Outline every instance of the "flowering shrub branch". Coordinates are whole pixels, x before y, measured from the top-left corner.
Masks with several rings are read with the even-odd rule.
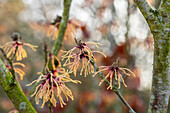
[[[69,19],[69,13],[72,0],[64,0],[64,5],[63,3],[64,7],[62,18],[60,23],[59,32],[58,30],[58,35],[57,39],[56,39],[53,47],[51,53],[56,56],[57,56],[62,46],[62,43],[64,38],[65,30],[66,30]]]
[[[69,12],[72,0],[64,0],[63,6],[64,4],[64,9],[62,17],[60,26],[59,27],[58,36],[54,43],[53,48],[51,52],[53,54],[56,56],[57,56],[62,46],[63,41],[65,32],[67,25],[69,17]],[[45,71],[46,64],[47,60],[47,45],[44,46],[44,51],[45,55],[44,56],[45,62],[44,67],[42,71],[43,74]],[[27,97],[31,97],[30,96],[33,92],[37,86],[39,84],[34,84],[34,85],[27,96]]]
[[[11,37],[14,40],[11,42],[9,42],[5,44],[6,45],[0,47],[0,49],[3,55],[7,61],[10,65],[11,66],[7,65],[5,66],[1,60],[0,58],[0,83],[2,86],[4,90],[7,94],[9,98],[10,98],[14,105],[17,110],[22,113],[36,113],[36,110],[33,108],[31,104],[27,99],[23,92],[22,92],[20,87],[17,82],[15,78],[16,74],[16,73],[20,76],[20,80],[24,79],[23,78],[23,74],[24,76],[25,74],[26,73],[19,68],[15,67],[17,65],[23,67],[25,67],[25,65],[19,62],[14,62],[15,57],[17,61],[22,59],[23,58],[27,57],[27,53],[26,52],[23,48],[22,46],[25,45],[31,47],[35,52],[35,47],[37,47],[30,44],[21,42],[20,43],[21,37],[22,36],[18,33],[13,33]]]
[[[65,33],[65,29],[66,30],[69,19],[69,13],[72,0],[65,0],[63,1],[64,3],[63,4],[64,8],[62,18],[60,24],[59,31],[58,32],[58,36],[54,43],[51,53],[56,56],[57,56],[62,46],[63,41]],[[49,107],[50,112],[52,112],[52,105],[50,102]]]
[[[90,64],[90,60],[94,60],[94,61],[96,60],[93,54],[94,53],[99,53],[105,56],[103,57],[107,57],[104,54],[99,51],[93,51],[86,45],[93,45],[97,47],[99,47],[97,46],[102,44],[98,43],[90,42],[91,41],[84,43],[83,42],[82,44],[81,39],[78,43],[75,37],[76,46],[75,47],[68,51],[61,51],[66,53],[62,56],[62,60],[66,59],[65,63],[62,65],[65,66],[69,65],[70,72],[73,72],[76,77],[76,75],[77,71],[80,64],[81,62],[82,64],[82,68],[80,72],[80,75],[82,75],[84,69],[84,73],[85,77],[89,74],[94,73],[94,69],[92,65]],[[73,62],[71,61],[73,58]]]
[[[124,86],[127,87],[127,85],[126,85],[122,76],[121,71],[126,75],[128,76],[133,75],[135,78],[135,75],[132,71],[127,68],[123,68],[119,67],[119,59],[118,57],[117,62],[115,62],[110,66],[101,66],[99,67],[99,71],[96,72],[93,76],[93,77],[100,72],[108,70],[109,72],[105,77],[99,84],[99,86],[108,78],[110,77],[110,84],[107,89],[110,89],[108,88],[112,89],[113,85],[113,84],[113,80],[118,82],[116,83],[114,83],[115,84],[119,83],[118,84],[118,89],[120,89],[120,81],[122,80]],[[128,72],[130,73],[127,73]]]
[[[21,58],[26,58],[27,56],[27,54],[25,50],[22,46],[24,45],[28,46],[34,50],[35,52],[36,50],[35,48],[38,46],[34,46],[28,43],[26,43],[20,42],[21,38],[21,35],[19,33],[15,32],[14,32],[11,37],[14,40],[11,42],[9,42],[4,45],[0,47],[0,49],[3,55],[7,61],[10,65],[11,66],[6,65],[6,66],[13,76],[13,80],[12,80],[14,83],[15,79],[15,70],[20,76],[21,81],[22,79],[24,74],[25,74],[22,70],[18,68],[14,68],[14,65],[19,65],[23,67],[25,67],[25,65],[21,63],[17,62],[18,63],[13,63],[13,62],[16,56],[16,60],[19,61],[23,59]]]
[[[100,71],[100,67],[98,68],[95,63],[95,58],[93,54],[93,53],[97,51],[93,51],[86,45],[89,44],[94,44],[97,48],[99,44],[100,43],[88,42],[84,43],[75,39],[75,41],[77,45],[73,48],[68,51],[62,51],[66,53],[62,57],[64,60],[66,57],[66,60],[64,64],[65,66],[69,65],[69,69],[71,73],[73,73],[76,77],[76,75],[80,62],[82,62],[82,65],[80,73],[81,76],[84,69],[84,74],[86,78],[86,75],[91,73],[91,72],[93,73],[95,74],[93,75],[94,76],[98,74],[102,79],[102,80],[99,85],[105,81],[105,82],[108,87],[107,89],[113,90],[116,93],[123,103],[124,103],[131,113],[135,113],[134,111],[126,101],[118,90],[120,87],[120,79],[121,79],[125,87],[127,87],[120,72],[121,71],[126,75],[130,76],[130,74],[134,76],[135,77],[134,73],[130,70],[126,68],[123,68],[119,67],[119,59],[110,66],[101,66],[102,68],[104,67],[104,69],[101,69]],[[108,73],[105,77],[102,72],[103,71],[105,70],[109,70],[109,75]],[[110,76],[110,82],[106,79]],[[118,81],[114,83],[114,86],[112,81]],[[100,53],[103,55],[102,53],[98,51],[98,53]],[[95,73],[94,72],[94,70],[96,71]],[[128,72],[130,73],[127,73]]]
[[[65,33],[67,26],[69,22],[69,13],[70,7],[72,0],[64,0],[64,9],[62,17],[60,21],[59,25],[59,30],[57,30],[57,37],[55,41],[51,52],[47,52],[47,45],[44,46],[44,50],[45,56],[44,54],[45,63],[41,73],[37,80],[35,80],[31,83],[26,86],[29,86],[35,84],[31,90],[28,96],[32,93],[31,97],[35,96],[36,104],[39,104],[39,99],[43,99],[42,108],[48,101],[49,105],[49,113],[53,113],[52,106],[56,107],[57,99],[58,99],[62,108],[66,104],[63,98],[64,96],[66,99],[66,101],[74,99],[72,92],[66,85],[67,82],[77,83],[81,83],[80,81],[71,79],[69,73],[73,73],[76,77],[77,72],[80,62],[82,63],[82,68],[80,72],[80,75],[84,74],[85,76],[94,73],[94,75],[92,76],[99,75],[102,79],[99,85],[105,82],[108,87],[107,89],[113,90],[121,100],[124,103],[131,113],[135,113],[134,111],[126,101],[118,90],[120,87],[121,80],[126,88],[127,87],[124,81],[122,73],[129,76],[131,75],[135,76],[132,71],[126,68],[119,67],[118,60],[116,66],[113,63],[111,66],[97,67],[95,63],[95,58],[93,53],[99,53],[105,56],[105,55],[98,51],[93,51],[86,45],[91,44],[97,47],[101,44],[98,43],[90,42],[83,43],[74,39],[77,45],[72,49],[68,51],[64,51],[65,55],[61,57],[66,60],[63,66],[69,66],[69,71],[65,71],[61,66],[60,62],[57,56],[62,46],[63,41],[66,34],[70,35],[69,33]],[[36,46],[27,43],[19,42],[18,38],[14,37],[13,42],[10,42],[0,48],[5,57],[11,65],[13,78],[11,82],[12,77],[0,59],[0,67],[2,67],[0,71],[0,77],[3,79],[0,79],[0,83],[14,104],[17,110],[20,112],[28,113],[26,112],[36,113],[35,109],[31,105],[29,101],[26,98],[15,80],[15,71],[19,72],[21,80],[24,74],[25,74],[22,70],[18,69],[14,69],[12,60],[13,61],[15,57],[17,61],[19,61],[27,57],[27,52],[21,47],[24,45],[28,46],[35,51]],[[109,69],[109,73],[105,76],[101,72]],[[73,27],[73,29],[76,29],[75,26],[69,25],[69,27]],[[20,95],[21,100],[17,98],[15,97]],[[22,66],[25,66],[20,63],[16,63]],[[6,55],[4,51],[8,52]],[[74,24],[78,26],[75,22]],[[73,31],[71,32],[75,35]],[[13,96],[12,94],[16,92]],[[107,79],[110,78],[110,81]],[[57,26],[53,26],[53,28],[55,27]]]
[[[62,106],[67,104],[63,101],[62,95],[66,95],[65,96],[67,100],[67,102],[69,98],[73,100],[73,96],[71,90],[64,84],[68,82],[77,83],[81,83],[80,81],[76,80],[72,80],[69,76],[67,72],[62,68],[57,68],[59,69],[54,70],[51,72],[47,69],[48,70],[47,74],[41,74],[39,78],[31,83],[27,85],[27,86],[31,85],[36,82],[40,84],[36,87],[36,88],[34,93],[30,97],[35,96],[36,104],[39,104],[39,98],[43,99],[43,103],[41,107],[43,107],[44,106],[46,102],[50,101],[50,103],[54,104],[52,105],[56,107],[56,104],[57,102],[55,98],[55,94],[56,92],[56,97],[58,97],[61,105],[61,107],[64,107]]]
[[[90,62],[94,67],[96,72],[97,72],[99,73],[95,73],[100,76],[103,81],[104,79],[104,81],[106,84],[110,89],[111,90],[115,91],[114,92],[115,94],[116,92],[116,94],[125,105],[129,110],[130,113],[136,113],[130,106],[121,94],[118,90],[118,84],[113,85],[115,86],[110,87],[110,84],[113,84],[111,83],[106,79],[105,78],[105,77],[102,72],[99,72],[99,68],[98,67],[93,60],[90,60]]]
[[[64,37],[65,31],[67,27],[67,24],[69,20],[69,12],[72,0],[64,0],[64,9],[62,17],[59,28],[58,35],[57,39],[56,39],[52,49],[51,54],[57,56],[62,46],[62,44]],[[42,71],[44,73],[46,65],[47,59],[47,53],[46,49],[44,49],[45,53],[45,62],[44,67]],[[38,83],[36,83],[30,91],[28,95],[28,97],[30,96],[38,85]],[[50,101],[49,105],[49,109],[50,113],[54,112],[53,111],[52,108],[52,104]],[[52,67],[52,65],[48,65],[48,67]],[[51,60],[50,58],[49,60]]]

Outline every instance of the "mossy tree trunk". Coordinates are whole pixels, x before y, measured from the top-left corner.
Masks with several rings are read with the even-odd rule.
[[[169,8],[170,1],[168,0],[162,0],[160,6],[158,10],[153,10],[148,4],[145,0],[135,0],[135,2],[146,20],[150,28],[151,33],[153,34],[154,40],[154,56],[153,69],[153,73],[151,93],[150,102],[148,112],[153,113],[165,113],[167,109],[169,96],[170,92],[170,78],[169,74],[170,70],[169,64],[170,58],[170,51],[169,53],[170,47],[170,32],[169,34],[170,28],[170,6]]]
[[[17,82],[15,81],[13,81],[13,77],[4,64],[0,58],[0,86],[1,84],[3,88],[6,93],[14,105],[15,107],[19,112],[20,113],[37,113],[36,111],[30,103],[24,94],[21,90]]]

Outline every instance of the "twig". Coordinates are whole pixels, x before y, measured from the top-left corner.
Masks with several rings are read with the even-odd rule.
[[[62,18],[59,29],[58,38],[56,39],[51,52],[53,55],[57,56],[62,46],[62,41],[63,43],[64,36],[68,21],[69,17],[69,13],[70,7],[72,0],[64,0],[64,9],[63,13]],[[32,103],[33,99],[31,98],[30,97],[30,96],[33,92],[37,86],[38,84],[39,83],[35,83],[34,85],[27,96]],[[44,67],[42,71],[43,73],[46,65],[47,59],[46,60],[47,56],[47,52],[44,48],[45,57],[44,55],[45,61]]]
[[[67,24],[69,20],[69,15],[70,7],[72,0],[64,0],[64,9],[62,17],[60,24],[59,31],[57,39],[56,39],[51,52],[53,55],[57,56],[62,46],[62,44],[64,37],[65,31],[67,27]]]
[[[15,52],[10,60],[11,60],[12,62],[15,57],[18,50],[18,45],[15,50]]]
[[[67,27],[67,24],[69,20],[69,13],[72,0],[64,0],[64,9],[62,17],[60,24],[59,31],[57,39],[56,39],[51,52],[53,55],[57,56],[62,46],[63,38],[64,40],[65,31]],[[50,101],[49,106],[49,113],[52,113],[53,112],[52,108],[52,104]],[[51,60],[50,58],[49,60]]]
[[[44,66],[42,70],[42,73],[45,74],[45,68],[47,64],[47,53],[48,53],[47,49],[47,45],[44,41]],[[34,100],[35,99],[30,97],[31,95],[34,91],[38,85],[37,81],[33,86],[31,90],[29,92],[27,96],[28,99],[32,104]]]
[[[113,86],[112,89],[121,100],[129,110],[130,113],[136,113],[130,106],[123,97],[119,91],[118,92],[117,86]],[[90,60],[90,62],[94,67],[96,71],[96,72],[100,70],[99,69],[93,60]],[[102,78],[100,79],[104,79],[105,78],[102,72],[99,72],[98,75]],[[110,83],[106,78],[105,82],[108,87],[110,84]]]
[[[3,55],[7,61],[11,60],[8,58],[7,57],[3,49],[0,47],[0,49]]]
[[[53,113],[52,106],[53,106],[51,102],[48,104],[49,109],[49,113]]]
[[[45,74],[45,68],[47,64],[47,53],[48,53],[47,49],[47,45],[44,41],[44,66],[42,70],[42,73]],[[37,81],[33,86],[31,90],[29,92],[27,96],[28,99],[32,104],[34,100],[35,99],[30,97],[31,95],[34,91],[38,85]]]
[[[46,42],[44,42],[44,59],[45,63],[44,61],[44,66],[42,70],[42,73],[45,74],[45,68],[47,64],[48,59],[48,55],[47,46]]]
[[[114,91],[116,94],[121,100],[129,110],[130,113],[135,113],[135,112],[127,102],[123,97],[119,91],[114,90]]]

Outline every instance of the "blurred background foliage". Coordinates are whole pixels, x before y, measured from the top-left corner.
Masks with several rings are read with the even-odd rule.
[[[99,42],[103,45],[97,49],[103,52],[108,58],[98,55],[96,57],[98,66],[105,65],[111,65],[119,56],[120,60],[120,66],[130,68],[135,74],[137,78],[129,77],[124,77],[125,81],[128,87],[126,89],[122,84],[120,90],[127,101],[137,113],[143,113],[147,111],[149,99],[151,81],[153,52],[153,38],[145,21],[133,1],[134,0],[73,0],[70,13],[70,20],[79,20],[82,28],[78,30],[76,38],[85,41],[90,41]],[[35,52],[26,48],[29,57],[21,61],[27,66],[21,69],[26,73],[23,80],[19,82],[26,96],[31,88],[25,85],[29,83],[33,80],[38,78],[37,72],[40,72],[43,67],[44,62],[43,55],[43,45],[45,41],[48,45],[48,51],[50,51],[54,41],[52,41],[50,37],[47,37],[47,32],[49,25],[57,15],[61,16],[63,8],[62,4],[63,0],[0,0],[0,45],[3,45],[7,42],[11,41],[10,35],[14,32],[19,32],[22,36],[22,41],[35,45],[39,45],[37,51]],[[101,78],[96,77],[92,78],[90,75],[85,78],[84,76],[79,76],[75,77],[71,75],[73,79],[78,79],[82,81],[82,85],[68,84],[72,91],[75,98],[74,101],[68,101],[66,106],[62,109],[58,103],[56,108],[53,107],[54,113],[122,113],[128,113],[128,109],[123,104],[120,100],[112,91],[106,90],[106,87],[103,83],[101,87],[97,86]],[[1,113],[6,113],[14,109],[15,109],[3,90],[0,85],[0,109]],[[66,39],[62,50],[67,50],[75,46],[75,43],[73,39]],[[43,109],[33,101],[34,106],[39,113],[48,113],[48,106],[46,105]],[[6,64],[1,52],[0,56]],[[149,0],[151,5],[153,1]],[[59,54],[60,59],[62,54]]]

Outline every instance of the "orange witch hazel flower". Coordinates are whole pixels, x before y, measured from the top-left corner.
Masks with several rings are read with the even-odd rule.
[[[78,27],[80,30],[81,26],[79,23],[81,23],[77,21],[79,20],[75,21],[77,20],[72,21],[74,20],[69,20],[69,22],[68,22],[64,38],[65,39],[71,38],[69,39],[73,38],[72,39],[76,36],[75,32],[76,34]],[[55,21],[50,24],[52,25],[50,25],[48,30],[47,33],[48,36],[52,36],[52,39],[55,40],[57,38],[58,34],[59,27],[61,22],[62,17],[61,16],[57,16],[55,20],[53,20]]]
[[[21,63],[18,62],[14,62],[16,63],[13,63],[14,67],[14,70],[17,76],[18,74],[20,76],[20,80],[23,80],[23,76],[25,75],[25,72],[19,68],[15,67],[18,66],[25,67],[25,65]],[[6,66],[9,71],[11,71],[11,66],[7,66],[9,65]]]
[[[26,58],[27,56],[27,54],[24,48],[23,49],[23,45],[30,47],[33,51],[36,51],[36,49],[35,49],[37,46],[32,45],[28,43],[25,43],[18,41],[21,40],[21,35],[18,33],[12,33],[14,34],[10,37],[14,40],[11,42],[6,43],[4,46],[1,46],[7,54],[7,57],[10,58],[12,58],[15,54],[16,56],[16,60],[19,61],[23,59],[21,58]]]
[[[84,43],[83,42],[82,44],[81,39],[78,43],[76,39],[75,40],[77,44],[75,47],[68,51],[62,51],[66,53],[66,54],[62,56],[62,60],[64,60],[66,57],[66,60],[63,66],[65,66],[69,65],[70,72],[73,72],[76,77],[76,74],[80,63],[82,60],[82,66],[80,74],[81,76],[84,69],[84,74],[85,76],[91,73],[94,73],[94,68],[93,66],[90,62],[90,60],[94,60],[94,61],[96,60],[93,54],[94,53],[96,52],[101,54],[105,56],[104,54],[98,51],[91,51],[91,49],[86,45],[90,44],[95,45],[97,48],[99,44],[100,45],[101,45],[100,43],[90,42],[91,41]]]
[[[99,67],[99,71],[95,72],[95,75],[94,73],[93,77],[100,72],[105,71],[110,71],[108,73],[102,81],[101,79],[101,83],[100,81],[99,86],[108,78],[110,77],[110,85],[106,88],[109,89],[109,88],[112,89],[113,85],[112,86],[113,82],[113,79],[117,81],[118,81],[118,89],[120,89],[120,81],[122,80],[123,83],[126,88],[127,86],[125,83],[121,73],[122,72],[126,75],[130,76],[131,73],[135,78],[135,74],[130,70],[126,68],[122,68],[118,66],[116,66],[116,64],[119,65],[119,60],[116,61],[118,62],[114,62],[111,66],[101,66]],[[127,73],[128,72],[130,73]]]
[[[50,53],[49,55],[48,62],[47,62],[49,64],[50,63],[52,65],[52,70],[55,70],[58,66],[59,68],[62,69],[62,68],[60,68],[61,67],[61,63],[60,60],[54,55]],[[64,68],[63,69],[64,69]]]
[[[48,71],[47,74],[41,74],[39,78],[26,86],[33,85],[31,84],[36,83],[34,82],[40,83],[36,88],[34,93],[30,96],[32,97],[35,96],[36,105],[37,104],[39,104],[39,98],[43,100],[43,103],[41,107],[42,109],[45,104],[45,103],[49,101],[56,107],[56,105],[57,101],[55,97],[57,97],[59,99],[61,107],[64,107],[62,106],[67,104],[64,101],[62,96],[66,96],[65,97],[68,102],[69,98],[73,100],[74,98],[72,94],[72,92],[64,83],[71,82],[78,84],[76,83],[81,83],[81,82],[77,80],[73,80],[69,77],[67,71],[66,73],[64,69],[60,70],[60,68],[51,72],[52,71]]]

